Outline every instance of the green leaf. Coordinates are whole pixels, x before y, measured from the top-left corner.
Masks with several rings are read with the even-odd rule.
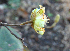
[[[8,0],[9,8],[15,9],[19,8],[20,4],[20,0]]]
[[[52,17],[54,15],[52,13],[48,13],[48,17]]]
[[[23,49],[23,46],[20,40],[15,37],[15,36],[11,34],[7,28],[3,27],[1,27],[0,32],[0,51],[10,51],[19,49]],[[13,33],[19,37],[21,37],[13,28],[9,27],[9,28]]]

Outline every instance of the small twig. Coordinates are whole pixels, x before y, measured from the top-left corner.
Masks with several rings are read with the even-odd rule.
[[[26,48],[27,46],[23,44],[24,42],[23,43],[24,38],[21,38],[16,35],[6,26],[5,26],[10,32],[12,35],[13,35],[22,42],[24,48],[24,45]]]
[[[55,17],[54,22],[51,26],[44,26],[47,28],[53,28],[55,26],[57,26],[55,25],[59,22],[60,18],[60,15],[58,13]]]
[[[54,27],[55,25],[56,27],[56,23],[54,23],[50,26],[44,26],[49,29]]]
[[[20,24],[9,24],[0,22],[0,26],[20,26],[30,23],[32,23],[31,19],[30,21],[27,21]]]
[[[20,24],[9,24],[0,22],[0,26],[20,26]]]
[[[20,26],[30,23],[34,22],[31,20],[29,21],[27,21],[20,24]]]
[[[16,35],[6,26],[5,26],[10,32],[12,35],[13,35],[18,39],[22,41],[22,38],[20,38]]]

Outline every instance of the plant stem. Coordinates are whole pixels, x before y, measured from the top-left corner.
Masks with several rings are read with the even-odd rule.
[[[7,26],[22,26],[29,23],[33,23],[31,19],[30,21],[27,21],[20,24],[9,24],[0,22],[0,26],[4,26],[9,30],[12,35],[13,35],[22,42],[24,48],[24,46],[28,47],[25,45],[23,43],[24,38],[21,38],[14,34]]]
[[[0,26],[20,26],[30,23],[32,23],[31,19],[30,21],[27,21],[20,24],[9,24],[0,22]]]

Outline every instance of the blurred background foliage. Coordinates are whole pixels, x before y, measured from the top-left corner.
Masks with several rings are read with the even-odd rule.
[[[39,5],[41,5],[45,7],[45,11],[46,17],[47,15],[50,19],[49,24],[46,25],[51,26],[53,24],[55,16],[58,14],[61,16],[60,19],[60,20],[54,28],[50,29],[46,29],[45,34],[42,36],[36,33],[30,25],[30,24],[25,25],[21,27],[17,26],[17,27],[12,26],[14,27],[11,27],[17,30],[18,30],[18,34],[24,38],[24,44],[28,47],[26,48],[24,46],[24,49],[28,49],[31,51],[70,51],[70,0],[0,0],[0,22],[15,24],[19,24],[23,22],[31,20],[30,19],[30,15],[32,10],[36,8],[39,8]],[[1,34],[3,34],[5,33],[0,31],[0,36]],[[3,28],[1,26],[0,30]],[[1,42],[3,40],[0,40],[0,41]],[[4,31],[7,32],[7,31],[8,30]],[[0,46],[2,47],[1,44]],[[0,37],[1,39],[1,36]]]
[[[17,9],[20,5],[20,0],[8,0],[8,4],[11,9]]]

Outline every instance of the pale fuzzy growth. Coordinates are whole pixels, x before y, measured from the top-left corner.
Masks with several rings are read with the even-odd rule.
[[[45,7],[41,6],[43,5],[38,5],[40,6],[40,9],[37,8],[32,11],[31,15],[31,19],[33,22],[32,26],[37,33],[43,35],[45,31],[45,28],[43,28],[46,23],[49,23],[47,21],[51,19],[47,19],[46,15],[44,14],[45,12]]]
[[[58,23],[60,18],[60,16],[61,15],[57,14],[54,20],[55,23]]]

